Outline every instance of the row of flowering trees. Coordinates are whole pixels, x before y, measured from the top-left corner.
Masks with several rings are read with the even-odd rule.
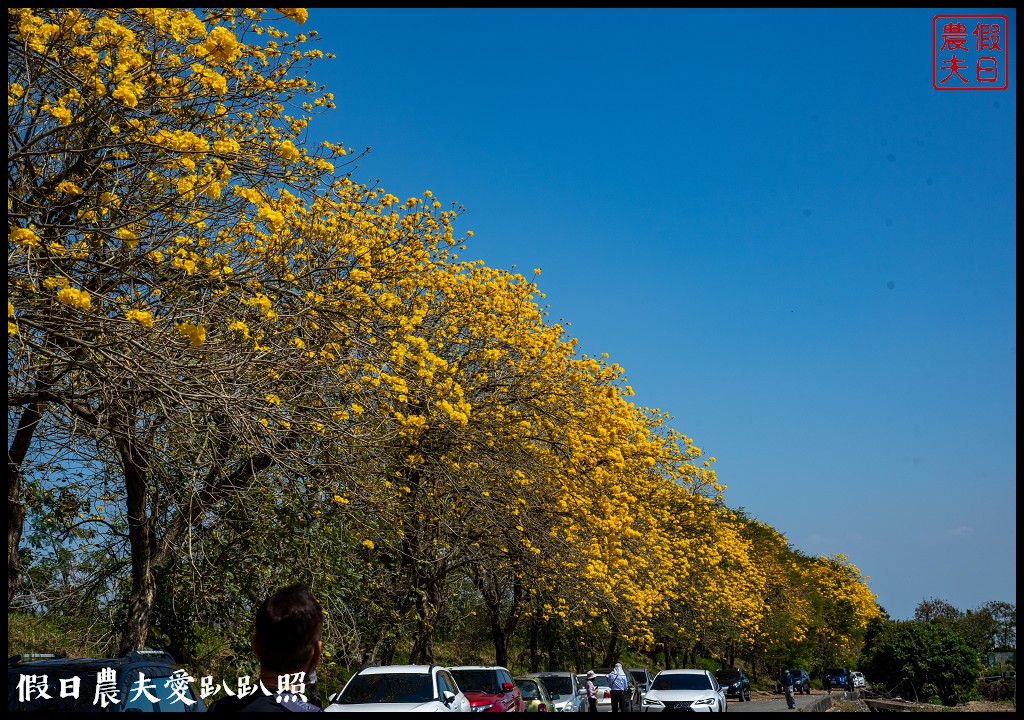
[[[458,258],[473,233],[455,234],[459,206],[445,206],[428,191],[406,200],[354,181],[346,171],[353,152],[339,143],[309,147],[303,140],[314,116],[333,107],[333,95],[306,75],[321,58],[313,33],[292,33],[307,17],[299,9],[54,9],[9,9],[8,162],[8,602],[38,609],[106,612],[122,653],[163,637],[186,653],[197,629],[239,625],[268,589],[295,578],[310,584],[328,610],[328,646],[348,664],[391,660],[400,649],[413,661],[432,660],[437,630],[457,607],[485,616],[497,661],[506,663],[513,638],[529,633],[539,659],[545,637],[568,637],[574,650],[613,658],[626,646],[687,652],[697,643],[727,658],[813,637],[826,652],[848,653],[878,609],[859,571],[843,558],[803,558],[775,531],[727,509],[712,463],[692,439],[669,427],[667,414],[634,405],[622,367],[583,353],[561,325],[548,321],[535,280]]]

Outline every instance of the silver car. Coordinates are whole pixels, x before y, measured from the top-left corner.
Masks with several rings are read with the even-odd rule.
[[[527,677],[538,677],[542,679],[550,694],[555,707],[555,712],[589,712],[589,705],[586,695],[586,688],[580,684],[575,672],[541,672],[528,674]]]

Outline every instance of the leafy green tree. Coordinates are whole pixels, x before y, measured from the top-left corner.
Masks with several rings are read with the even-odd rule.
[[[991,618],[992,645],[995,650],[1011,650],[1016,648],[1016,608],[1015,604],[1002,601],[988,601],[978,611],[983,612]]]
[[[982,667],[976,651],[947,624],[941,621],[904,621],[889,623],[873,638],[861,657],[861,666],[877,687],[894,688],[906,679],[912,682],[920,698],[938,696],[943,704],[949,706],[963,702],[975,696],[977,679]]]

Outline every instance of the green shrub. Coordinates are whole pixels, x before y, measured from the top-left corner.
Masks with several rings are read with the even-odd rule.
[[[970,645],[950,629],[949,624],[936,621],[889,622],[884,629],[871,639],[862,656],[861,666],[874,683],[884,687],[896,687],[906,678],[917,688],[918,696],[930,699],[936,696],[944,706],[953,706],[977,697],[976,685],[981,666],[977,653]]]

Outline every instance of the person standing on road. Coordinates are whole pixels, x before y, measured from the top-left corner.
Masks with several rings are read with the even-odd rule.
[[[831,694],[832,687],[831,682],[831,676],[827,671],[824,676],[823,685],[824,683],[824,688],[828,694]]]
[[[846,676],[846,685],[845,689],[850,692],[854,692],[855,688],[852,672],[848,670]]]
[[[597,687],[594,682],[597,674],[591,669],[587,674],[586,689],[590,712],[598,712]]]
[[[788,709],[795,709],[794,686],[794,681],[790,671],[787,669],[783,671],[781,680],[787,703]]]
[[[611,703],[613,712],[627,712],[626,697],[629,685],[629,679],[622,667],[621,663],[616,663],[613,670],[609,675],[609,682],[611,690]]]

